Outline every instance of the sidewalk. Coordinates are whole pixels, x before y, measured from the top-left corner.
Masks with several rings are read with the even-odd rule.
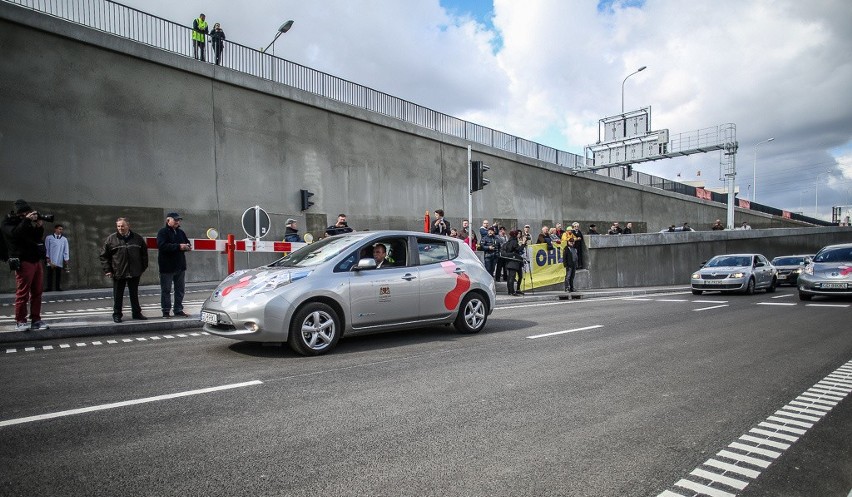
[[[0,325],[0,343],[6,343],[91,336],[113,335],[168,331],[201,327],[200,314],[201,303],[186,305],[185,310],[192,317],[186,318],[172,318],[151,317],[152,312],[145,312],[149,319],[145,321],[136,321],[128,319],[121,323],[114,323],[110,313],[83,318],[76,317],[53,317],[44,320],[51,326],[49,330],[20,332],[14,331],[14,322],[4,320]],[[625,297],[682,291],[689,291],[689,286],[669,286],[609,289],[598,289],[576,292],[573,297],[580,300],[610,297]],[[505,294],[505,286],[498,286],[497,307],[534,302],[556,302],[568,295],[561,291],[548,290],[540,291],[527,291],[524,296],[514,297]],[[72,290],[55,293],[45,294],[45,297],[67,301],[82,299],[112,299],[112,288]],[[201,301],[215,288],[218,282],[187,283],[187,293],[198,293]],[[13,312],[14,294],[0,294],[0,304],[6,310]],[[159,295],[159,285],[149,285],[138,288],[140,295]],[[159,315],[159,310],[154,314]]]

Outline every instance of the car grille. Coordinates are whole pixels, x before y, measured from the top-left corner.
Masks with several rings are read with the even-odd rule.
[[[731,284],[715,283],[707,284],[700,287],[696,287],[694,288],[709,289],[735,289],[740,288],[741,284]]]
[[[702,273],[701,278],[705,280],[713,280],[724,279],[728,277],[728,274],[703,274]]]
[[[778,270],[778,274],[781,275],[788,275],[792,273],[792,270]]]

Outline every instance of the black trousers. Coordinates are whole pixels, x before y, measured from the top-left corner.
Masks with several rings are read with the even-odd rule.
[[[566,267],[565,286],[565,291],[574,291],[574,279],[576,271],[576,268]]]
[[[113,279],[113,286],[114,308],[113,317],[122,317],[123,301],[125,285],[129,290],[129,294],[132,313],[134,317],[142,314],[138,296],[138,288],[140,280],[139,276],[136,277],[123,279]]]
[[[507,269],[508,277],[507,282],[508,294],[511,295],[517,292],[516,288],[520,289],[519,271],[514,269]]]
[[[46,267],[46,291],[61,291],[61,280],[63,271],[63,267],[52,267],[48,264]]]

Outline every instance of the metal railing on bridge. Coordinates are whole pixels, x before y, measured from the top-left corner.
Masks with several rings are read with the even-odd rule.
[[[573,169],[581,169],[587,165],[584,157],[447,115],[402,99],[228,40],[224,45],[221,66],[302,90],[359,108],[371,111],[441,133],[527,157]],[[182,25],[110,0],[0,0],[9,3],[189,58],[193,57],[192,27]],[[676,192],[695,195],[695,187],[639,172],[628,178],[623,167],[595,171],[610,177]],[[798,215],[797,219],[818,224],[826,222]],[[212,47],[208,47],[206,59],[211,60]]]

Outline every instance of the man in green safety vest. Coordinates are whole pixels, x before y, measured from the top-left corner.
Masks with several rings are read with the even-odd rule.
[[[194,54],[194,58],[202,61],[206,61],[205,56],[206,38],[209,33],[208,26],[205,20],[206,19],[205,14],[201,13],[199,17],[194,20],[193,25],[193,30],[192,34]],[[200,52],[200,58],[199,55],[199,50]]]

